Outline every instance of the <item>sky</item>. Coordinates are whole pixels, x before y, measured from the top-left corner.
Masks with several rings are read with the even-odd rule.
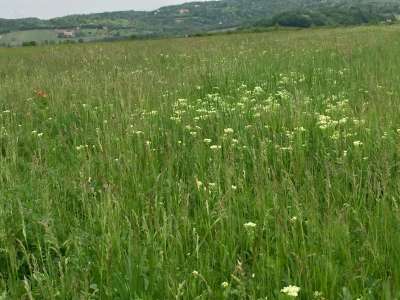
[[[163,6],[188,2],[184,0],[0,0],[0,18],[12,18],[37,17],[45,19],[72,14],[77,14],[109,11],[130,10],[153,10]]]

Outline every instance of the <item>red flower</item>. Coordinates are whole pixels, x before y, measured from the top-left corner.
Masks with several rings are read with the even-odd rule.
[[[41,90],[35,90],[36,96],[42,98],[47,98],[48,96],[48,95],[45,91]]]

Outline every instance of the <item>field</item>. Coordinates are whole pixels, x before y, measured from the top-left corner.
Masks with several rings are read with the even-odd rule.
[[[388,299],[400,299],[400,29],[397,25],[340,29],[318,29],[191,38],[8,49],[0,49],[0,299],[294,299]]]
[[[124,38],[126,39],[136,33],[132,29],[118,30],[89,29],[82,29],[76,37],[72,38],[60,38],[55,30],[43,29],[39,29],[37,30],[33,30],[17,31],[4,34],[0,34],[0,46],[4,47],[8,46],[15,47],[21,46],[25,43],[28,43],[34,41],[39,45],[72,42],[78,42],[81,40],[85,42],[90,42],[101,39]]]
[[[0,34],[1,36],[0,41],[0,45],[21,46],[23,42],[35,41],[38,43],[42,43],[46,41],[50,42],[54,42],[58,40],[57,33],[53,30],[29,30],[25,31],[20,31],[3,34]]]

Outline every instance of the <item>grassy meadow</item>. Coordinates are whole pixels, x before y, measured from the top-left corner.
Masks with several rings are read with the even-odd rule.
[[[22,31],[12,32],[4,34],[0,34],[0,45],[21,46],[25,42],[35,41],[40,44],[46,41],[51,42],[55,42],[59,40],[57,33],[53,30],[28,30]]]
[[[0,299],[288,299],[347,300],[400,299],[400,26],[378,26],[340,29],[318,29],[191,38],[8,49],[0,49]]]
[[[0,47],[16,47],[21,46],[25,43],[34,42],[39,45],[49,44],[66,43],[76,43],[81,41],[88,42],[92,42],[96,40],[110,38],[116,38],[117,33],[119,37],[123,37],[127,38],[135,33],[132,29],[118,30],[111,31],[100,29],[82,29],[79,31],[79,35],[73,38],[59,38],[57,32],[53,29],[38,29],[36,30],[30,30],[18,31],[2,34],[0,34]]]

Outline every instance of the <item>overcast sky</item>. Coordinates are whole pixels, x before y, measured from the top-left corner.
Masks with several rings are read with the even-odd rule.
[[[30,17],[49,18],[71,14],[125,10],[151,10],[156,9],[162,6],[181,3],[190,1],[180,0],[0,0],[0,18],[15,18]]]

